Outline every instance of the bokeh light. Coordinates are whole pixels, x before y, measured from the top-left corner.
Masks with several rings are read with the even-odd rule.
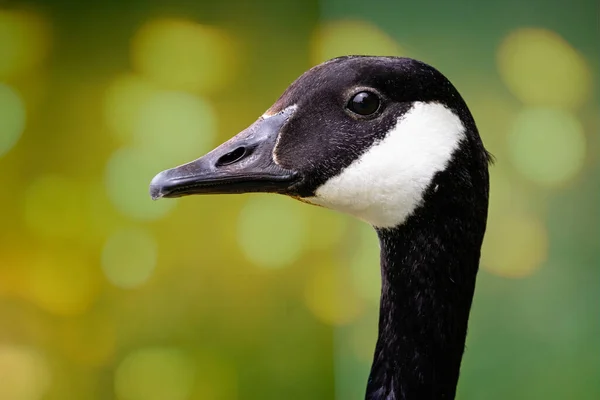
[[[193,360],[182,350],[175,348],[144,348],[128,354],[121,362],[116,370],[114,379],[115,391],[119,400],[184,400],[189,399],[194,385],[195,371]]]
[[[124,74],[116,77],[106,89],[104,99],[104,117],[112,133],[124,144],[132,143],[136,126],[140,124],[140,116],[142,108],[148,99],[160,93],[160,89],[156,85],[140,76],[132,74]],[[169,131],[163,134],[168,135]]]
[[[299,258],[306,246],[308,225],[300,210],[302,205],[296,203],[291,199],[273,196],[256,195],[249,198],[240,213],[238,221],[238,240],[244,255],[252,262],[258,266],[266,268],[278,268],[290,265]]]
[[[579,106],[588,99],[592,88],[591,74],[584,58],[567,42],[558,34],[549,30],[538,28],[522,28],[513,32],[505,38],[498,51],[498,65],[501,77],[513,94],[526,104],[532,106],[549,106],[567,108],[574,108]]]
[[[211,148],[216,134],[216,115],[210,103],[201,97],[186,92],[161,90],[155,85],[139,76],[131,75],[124,75],[116,78],[107,89],[104,99],[104,114],[108,125],[122,144],[135,146],[151,153],[164,165],[179,164],[200,156]]]
[[[64,238],[75,237],[83,231],[86,223],[83,195],[80,187],[77,183],[65,176],[59,175],[41,175],[26,189],[24,203],[24,214],[25,220],[30,230],[43,237],[60,237]]]
[[[153,202],[148,193],[148,186],[154,175],[161,171],[157,168],[156,155],[136,148],[121,148],[113,153],[106,166],[105,181],[109,197],[114,206],[123,214],[141,220],[154,220],[165,216],[176,206],[176,199]]]
[[[29,12],[14,10],[6,10],[0,9],[0,79],[7,79],[30,72],[36,67],[40,66],[47,54],[50,42],[50,32],[47,23],[43,20],[41,16]]]
[[[584,164],[586,152],[586,140],[582,125],[572,113],[556,109],[542,108],[529,108],[523,110],[517,115],[507,139],[510,158],[520,173],[540,185],[547,186],[555,186],[569,181],[580,171]]]
[[[26,112],[24,104],[18,93],[12,88],[0,82],[0,157],[7,153],[16,143],[20,137],[25,127],[26,117]]]
[[[307,283],[304,294],[306,303],[311,312],[323,322],[333,325],[342,325],[350,323],[360,315],[364,308],[361,302],[352,289],[351,280],[347,271],[330,267],[323,267],[317,269]]]
[[[540,220],[529,214],[506,213],[499,216],[491,215],[482,249],[481,266],[494,274],[505,277],[518,278],[530,275],[542,266],[548,255],[548,235],[545,227]]]
[[[360,20],[341,20],[326,23],[318,28],[313,35],[311,45],[311,61],[313,65],[320,63],[335,57],[346,55],[376,55],[397,56],[404,55],[404,51],[389,35],[384,32],[377,26],[368,22]]]
[[[145,231],[138,229],[128,229],[117,231],[107,239],[102,252],[102,267],[106,276],[110,282],[119,287],[124,288],[133,288],[142,284],[148,280],[152,273],[156,265],[157,259],[157,245],[153,238]]]
[[[42,355],[35,349],[23,346],[13,346],[6,344],[0,344],[0,398],[7,400],[41,400],[44,396],[51,381],[51,375],[47,363]]]
[[[203,93],[211,93],[222,89],[234,78],[237,64],[237,54],[235,44],[230,34],[218,27],[202,25],[192,21],[176,19],[158,19],[147,22],[139,29],[132,41],[132,62],[135,69],[159,84],[167,88],[191,90]]]
[[[134,144],[161,159],[161,162],[180,164],[199,157],[212,148],[213,140],[216,134],[216,118],[210,104],[201,98],[182,92],[158,92],[146,100],[142,106],[133,133]]]

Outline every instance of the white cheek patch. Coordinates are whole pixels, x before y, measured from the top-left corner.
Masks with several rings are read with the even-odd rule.
[[[388,228],[400,225],[420,206],[425,192],[437,172],[444,170],[465,134],[465,128],[458,116],[442,104],[417,102],[397,123],[381,141],[374,143],[372,147],[338,175],[330,179],[317,189],[314,197],[306,198],[309,202],[350,214],[380,228]]]

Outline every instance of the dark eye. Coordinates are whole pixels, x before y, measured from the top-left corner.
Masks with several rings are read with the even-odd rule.
[[[378,110],[380,103],[379,99],[377,95],[371,92],[364,91],[356,94],[349,102],[347,106],[348,109],[357,114],[365,116],[370,115],[374,113]]]

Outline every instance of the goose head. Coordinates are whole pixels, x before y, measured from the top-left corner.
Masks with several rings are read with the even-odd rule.
[[[452,159],[460,161],[458,171],[454,171],[455,178],[468,187],[471,176],[486,167],[487,157],[471,116],[464,102],[452,84],[439,72],[425,63],[408,58],[348,56],[334,59],[310,69],[289,86],[278,100],[252,125],[199,159],[159,173],[151,182],[150,193],[153,199],[202,194],[269,192],[287,195],[308,203],[333,209],[355,216],[378,228],[389,228],[400,225],[423,203],[427,193],[437,191],[446,183],[457,184],[442,177]]]

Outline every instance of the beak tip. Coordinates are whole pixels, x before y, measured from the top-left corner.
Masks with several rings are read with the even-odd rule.
[[[161,192],[161,188],[157,186],[150,186],[149,194],[152,200],[155,201],[163,197],[163,193]]]
[[[165,193],[163,192],[164,184],[164,171],[156,175],[152,180],[150,184],[149,191],[150,198],[155,201],[163,197],[164,197]]]
[[[152,201],[156,201],[163,197],[162,194],[156,194],[151,192],[150,195]]]

